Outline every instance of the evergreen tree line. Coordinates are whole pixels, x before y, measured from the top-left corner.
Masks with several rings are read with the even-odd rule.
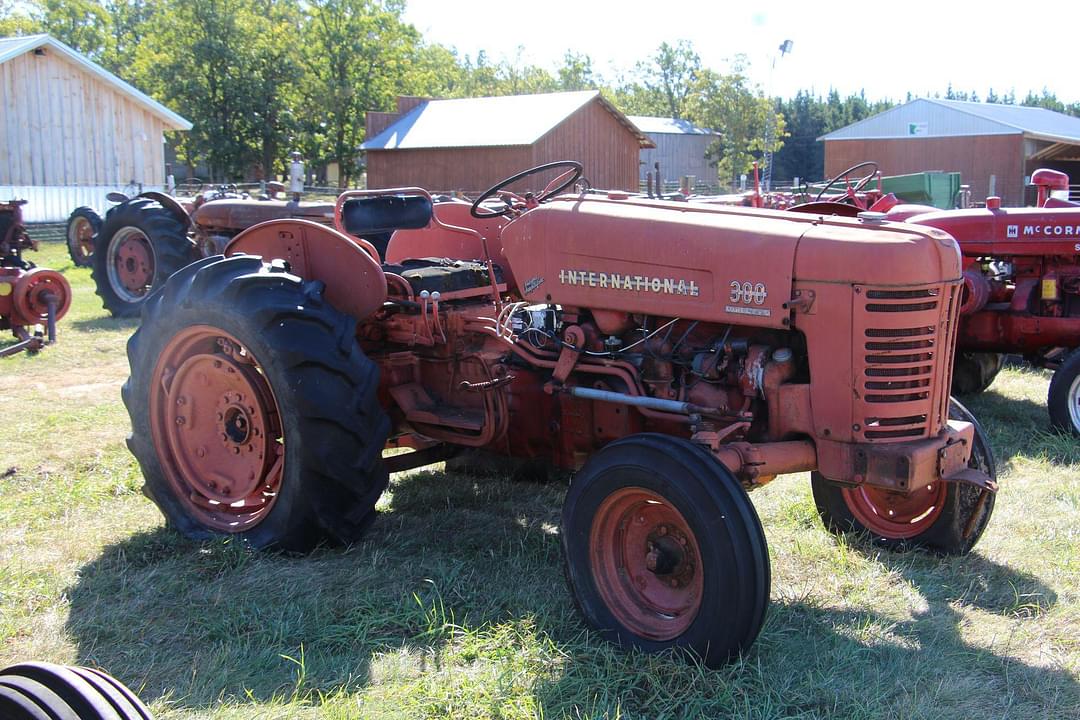
[[[213,182],[247,180],[283,173],[289,150],[299,150],[313,168],[338,162],[342,186],[354,184],[361,170],[366,110],[393,111],[397,94],[447,98],[598,89],[626,114],[677,117],[718,131],[719,137],[708,152],[724,183],[748,172],[765,151],[766,126],[773,122],[774,180],[822,177],[824,148],[818,136],[894,106],[891,100],[868,101],[863,94],[842,97],[832,90],[824,98],[802,91],[790,100],[768,99],[750,78],[745,57],[735,56],[722,71],[705,67],[689,42],[663,43],[625,75],[612,80],[598,75],[588,54],[568,50],[556,71],[521,62],[521,57],[492,61],[483,51],[473,57],[425,40],[404,18],[405,0],[0,0],[0,37],[46,31],[191,120],[193,131],[173,135],[180,162],[208,168]],[[1080,103],[1067,106],[1046,90],[1020,101],[1080,116]],[[949,85],[945,98],[978,101],[976,94],[957,92]],[[1015,103],[1012,92],[1000,97],[990,90],[985,101]]]

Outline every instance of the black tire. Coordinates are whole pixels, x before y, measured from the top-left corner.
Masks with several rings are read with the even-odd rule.
[[[91,243],[102,228],[102,219],[94,209],[86,206],[82,206],[75,209],[68,218],[66,229],[66,239],[69,256],[74,264],[79,267],[89,267],[92,263],[93,247],[88,250],[80,239],[82,229],[88,226],[92,233]]]
[[[818,513],[826,529],[835,534],[858,533],[868,535],[876,545],[896,551],[924,548],[945,555],[963,555],[969,552],[982,535],[992,515],[996,494],[966,483],[947,482],[942,511],[932,525],[915,537],[898,539],[885,537],[872,532],[857,519],[850,509],[839,485],[828,481],[815,471],[811,476],[813,496]],[[970,411],[954,398],[950,398],[949,419],[971,422],[975,426],[974,446],[968,466],[980,470],[996,481],[996,464],[987,435]]]
[[[1080,437],[1080,348],[1073,351],[1067,356],[1054,373],[1049,384],[1047,404],[1051,425],[1058,430]]]
[[[1000,353],[978,352],[957,352],[954,363],[952,389],[952,395],[965,396],[980,393],[986,390],[992,383],[1004,365],[1005,355]]]
[[[767,545],[760,521],[746,493],[735,477],[706,451],[686,440],[659,434],[637,434],[611,443],[593,455],[573,478],[563,506],[561,539],[570,589],[585,620],[605,638],[624,647],[653,652],[673,647],[692,653],[710,667],[719,667],[749,649],[760,631],[768,605],[771,579]],[[701,595],[696,611],[691,610],[671,628],[679,634],[657,633],[651,637],[625,623],[626,613],[609,605],[601,588],[603,571],[594,569],[593,552],[603,556],[603,549],[590,547],[595,521],[600,539],[604,537],[604,514],[614,498],[642,490],[659,497],[679,513],[701,554],[689,567],[701,567]],[[672,616],[658,613],[649,618],[662,624]],[[663,583],[664,574],[651,571]],[[644,588],[642,577],[632,581]],[[632,573],[619,571],[628,579]]]
[[[255,526],[236,532],[248,546],[303,551],[324,540],[348,543],[356,540],[374,519],[374,505],[389,481],[381,456],[390,423],[377,398],[379,368],[362,353],[355,336],[356,321],[323,301],[323,283],[303,280],[252,256],[216,257],[201,260],[174,274],[144,305],[142,324],[127,343],[131,375],[121,391],[133,425],[127,444],[139,463],[146,481],[144,491],[159,507],[170,524],[189,538],[202,539],[228,534],[201,520],[174,491],[162,468],[170,450],[156,447],[152,436],[151,394],[156,363],[171,339],[193,326],[205,326],[232,335],[255,359],[280,416],[284,469],[273,505]]]
[[[25,718],[40,718],[84,720],[152,720],[152,715],[133,693],[116,680],[103,673],[85,668],[62,666],[49,663],[29,662],[0,669],[0,710],[7,711],[1,716],[8,720],[21,720]]]
[[[136,198],[110,209],[101,228],[95,237],[94,251],[91,257],[93,279],[96,293],[101,297],[104,308],[115,317],[133,317],[138,315],[141,307],[152,291],[160,287],[171,274],[198,258],[195,246],[187,236],[185,222],[173,212],[156,201],[148,198]],[[127,290],[119,281],[115,266],[116,244],[129,233],[140,234],[147,239],[152,250],[152,280],[148,288]]]

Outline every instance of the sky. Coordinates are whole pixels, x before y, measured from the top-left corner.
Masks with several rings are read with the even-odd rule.
[[[706,66],[722,72],[736,53],[749,58],[751,78],[768,94],[791,98],[800,88],[823,96],[833,87],[843,95],[865,90],[868,99],[904,100],[909,91],[915,96],[944,94],[950,81],[956,90],[975,93],[983,100],[991,87],[999,96],[1012,89],[1020,100],[1030,90],[1040,93],[1044,86],[1065,102],[1080,102],[1080,61],[1075,54],[1074,36],[1080,26],[1080,1],[1063,0],[1043,6],[1016,3],[970,3],[955,0],[884,2],[757,0],[700,2],[580,0],[515,3],[433,0],[408,0],[405,18],[428,39],[474,57],[483,49],[494,62],[502,59],[556,69],[568,49],[591,56],[594,68],[608,83],[630,73],[637,62],[648,58],[662,42],[690,41]],[[778,59],[780,43],[793,40],[792,52]]]

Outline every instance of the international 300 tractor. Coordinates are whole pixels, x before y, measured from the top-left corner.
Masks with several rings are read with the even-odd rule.
[[[862,531],[884,546],[965,554],[984,532],[995,502],[994,461],[977,422],[948,396],[963,281],[960,255],[951,236],[932,228],[826,216],[633,198],[624,193],[574,189],[583,169],[573,161],[529,169],[494,186],[474,203],[436,201],[422,188],[347,192],[336,202],[333,227],[300,219],[271,220],[240,232],[219,255],[184,266],[144,301],[142,323],[127,346],[132,373],[122,392],[134,429],[128,443],[143,471],[147,493],[174,527],[192,539],[230,535],[252,546],[304,550],[320,542],[352,542],[368,527],[390,472],[431,464],[465,449],[536,460],[574,471],[562,511],[561,538],[571,590],[586,621],[606,639],[645,650],[681,647],[715,667],[750,647],[761,628],[770,595],[770,563],[763,529],[747,493],[781,474],[810,471],[817,511],[833,532]]]

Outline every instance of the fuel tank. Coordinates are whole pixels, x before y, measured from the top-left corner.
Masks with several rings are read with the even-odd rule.
[[[586,195],[559,197],[520,216],[502,230],[502,245],[522,294],[526,300],[615,311],[679,317],[696,320],[779,328],[787,326],[790,312],[785,306],[792,298],[793,285],[799,281],[887,286],[923,285],[961,278],[960,257],[955,241],[945,233],[932,228],[759,209],[701,205],[664,201]]]

